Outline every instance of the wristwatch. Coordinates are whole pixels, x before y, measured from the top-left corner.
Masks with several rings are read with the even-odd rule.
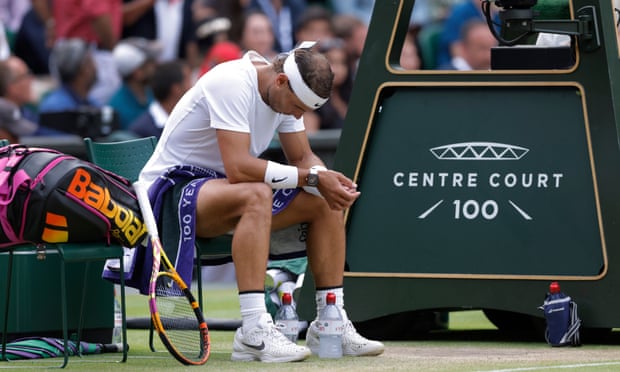
[[[309,169],[309,172],[306,179],[307,186],[313,187],[317,187],[319,183],[319,179],[318,170],[314,167]]]

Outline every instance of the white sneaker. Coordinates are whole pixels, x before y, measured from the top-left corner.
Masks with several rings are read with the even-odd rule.
[[[380,342],[367,339],[358,333],[350,320],[346,320],[344,326],[344,332],[342,342],[343,356],[374,356],[383,353],[384,349],[384,345]],[[317,324],[317,320],[311,322],[306,335],[306,343],[314,355],[319,353],[319,336]]]
[[[251,361],[274,362],[283,362],[302,361],[310,356],[311,352],[307,347],[293,343],[280,332],[276,329],[270,314],[266,313],[261,316],[256,327],[246,333],[243,332],[243,328],[239,327],[236,332],[234,337],[233,348],[231,359],[234,361]]]

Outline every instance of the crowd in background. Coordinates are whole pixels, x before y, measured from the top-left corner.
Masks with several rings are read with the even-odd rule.
[[[200,76],[219,63],[241,57],[246,50],[254,50],[268,58],[290,50],[301,40],[318,40],[320,49],[331,62],[335,77],[331,99],[320,109],[305,116],[307,132],[342,127],[356,74],[357,63],[362,53],[374,4],[373,0],[101,0],[0,0],[0,54],[0,104],[0,108],[11,107],[10,116],[35,123],[26,130],[9,130],[17,124],[0,126],[0,136],[19,142],[19,136],[59,135],[66,133],[55,112],[96,112],[103,107],[112,112],[118,130],[128,136],[160,135],[168,115],[179,98]],[[417,0],[410,21],[410,27],[401,52],[400,68],[412,70],[423,69],[490,69],[490,48],[497,44],[483,18],[479,0]],[[66,124],[74,116],[61,117]]]

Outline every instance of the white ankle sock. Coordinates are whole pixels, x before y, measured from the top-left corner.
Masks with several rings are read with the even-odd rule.
[[[265,297],[264,293],[244,293],[239,295],[240,308],[242,319],[243,330],[247,331],[256,326],[261,315],[267,313],[265,302]]]
[[[340,310],[342,315],[345,322],[349,319],[344,308],[344,296],[342,287],[336,287],[338,288],[333,288],[321,290],[317,290],[315,294],[315,298],[317,309],[317,318],[321,310],[325,307],[326,303],[326,295],[330,292],[334,293],[336,297],[336,305]]]

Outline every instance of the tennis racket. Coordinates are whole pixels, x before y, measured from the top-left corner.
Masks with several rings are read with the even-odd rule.
[[[207,325],[199,305],[185,283],[174,268],[164,251],[159,237],[157,227],[145,186],[139,182],[135,182],[134,187],[153,250],[153,262],[151,278],[149,284],[149,306],[154,327],[159,335],[162,342],[171,354],[181,363],[187,365],[202,365],[208,360],[210,353],[210,338]]]

